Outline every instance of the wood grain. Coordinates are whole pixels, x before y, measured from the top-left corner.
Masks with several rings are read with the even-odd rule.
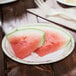
[[[0,76],[4,76],[4,57],[1,46],[2,36],[2,30],[0,26]]]
[[[1,45],[2,41],[2,32],[3,34],[1,27],[2,23],[1,25],[1,14],[2,12],[0,7],[0,76],[4,76],[4,55],[2,51]]]

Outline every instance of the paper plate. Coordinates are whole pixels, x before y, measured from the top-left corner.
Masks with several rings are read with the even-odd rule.
[[[76,6],[76,3],[69,3],[64,0],[57,0],[58,2],[64,4],[65,5],[72,6]]]
[[[10,3],[18,0],[0,0],[0,4],[3,4]]]
[[[43,57],[38,56],[36,53],[33,53],[29,56],[23,59],[20,59],[16,57],[12,49],[8,43],[8,39],[7,41],[6,36],[3,38],[2,43],[2,48],[5,54],[10,58],[15,61],[16,61],[20,63],[34,65],[44,64],[56,62],[65,58],[66,57],[73,51],[74,47],[74,40],[71,34],[69,33],[68,33],[72,38],[69,44],[66,48],[62,48],[62,49],[55,52],[47,55]],[[51,25],[49,24],[42,24],[38,23],[40,24],[33,24],[30,26],[34,25],[32,26],[36,25]],[[53,27],[58,27],[56,26],[52,26]],[[22,28],[23,28],[23,27],[22,26]],[[60,27],[59,26],[59,28],[60,28]],[[21,29],[21,28],[20,27],[20,29]],[[61,27],[61,29],[62,29],[62,28]],[[67,32],[67,31],[66,30],[66,32]],[[50,26],[50,27],[51,27],[51,26]]]

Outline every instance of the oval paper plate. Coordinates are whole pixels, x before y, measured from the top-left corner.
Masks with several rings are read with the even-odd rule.
[[[6,36],[3,38],[2,43],[2,48],[5,54],[10,58],[15,61],[20,62],[18,63],[29,64],[34,65],[43,64],[56,62],[65,58],[66,57],[73,51],[74,47],[74,40],[71,34],[69,33],[65,30],[66,33],[67,33],[72,37],[70,42],[66,48],[62,48],[62,49],[55,52],[47,55],[43,57],[38,56],[36,53],[33,53],[29,56],[23,59],[20,59],[16,57],[11,47],[10,48],[10,44],[8,44],[8,39],[7,41]],[[57,27],[63,30],[65,29],[63,29],[60,27],[53,25],[53,26],[50,24],[45,24],[37,23],[39,24],[29,24],[28,26],[32,25],[31,26],[33,25],[34,28],[34,25],[36,26],[36,25],[40,26],[38,25],[42,26],[40,25],[44,26],[42,25],[47,25],[48,26],[49,25],[51,27]],[[26,26],[22,27],[23,28]],[[21,29],[20,27],[19,29]]]
[[[0,4],[3,4],[10,3],[18,0],[0,0]]]
[[[69,3],[64,0],[57,0],[58,2],[64,4],[65,5],[72,6],[76,6],[76,3]]]

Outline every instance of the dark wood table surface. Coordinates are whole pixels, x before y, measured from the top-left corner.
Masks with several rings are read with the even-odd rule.
[[[4,33],[2,29],[1,28],[0,26],[0,76],[76,76],[76,44],[74,49],[73,51],[69,56],[62,60],[61,61],[50,64],[40,65],[26,65],[18,63],[12,60],[5,55],[2,50],[1,46],[2,38],[4,37]],[[48,23],[53,24],[49,21],[47,21],[38,17],[39,16],[36,16],[26,11],[27,8],[32,8],[36,7],[36,6],[33,0],[19,0],[19,1],[9,4],[4,5],[0,5],[0,25],[3,26],[12,26],[10,25],[16,26],[21,24],[32,23]],[[67,29],[73,36],[75,40],[75,45],[76,43],[76,31],[73,31],[69,29]],[[67,28],[62,27],[65,29]],[[61,26],[60,24],[59,26]]]

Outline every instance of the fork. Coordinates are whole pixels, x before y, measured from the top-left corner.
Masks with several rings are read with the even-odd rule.
[[[76,21],[76,17],[73,16],[69,14],[66,14],[66,12],[57,11],[52,8],[49,6],[47,5],[49,4],[45,4],[47,3],[42,0],[34,0],[37,5],[44,13],[43,13],[46,17],[48,14],[48,17],[53,16],[58,16],[65,19],[69,20]],[[65,10],[64,9],[64,11],[65,11]]]

